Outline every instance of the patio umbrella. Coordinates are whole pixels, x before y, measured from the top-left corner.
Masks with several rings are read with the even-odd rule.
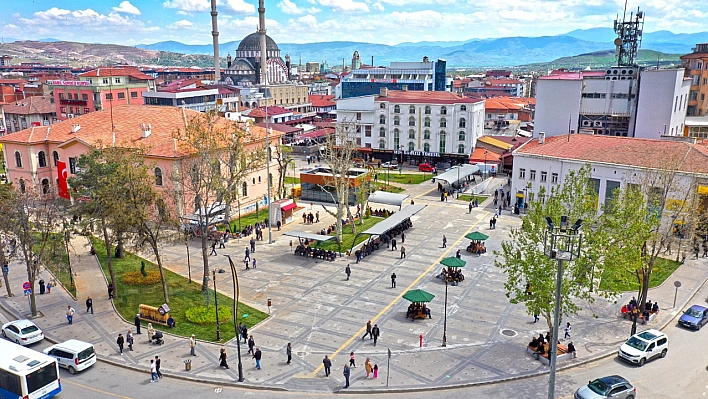
[[[403,295],[403,298],[410,301],[414,303],[431,302],[435,295],[429,293],[423,290],[417,289],[415,290],[411,290],[407,292]]]
[[[460,268],[465,266],[467,262],[463,260],[456,257],[450,257],[442,259],[441,264],[448,267],[453,268]]]
[[[486,240],[490,237],[478,231],[476,231],[466,235],[465,238],[466,238],[473,241],[482,241]]]

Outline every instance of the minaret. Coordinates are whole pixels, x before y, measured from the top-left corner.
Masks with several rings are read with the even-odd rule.
[[[214,53],[215,81],[218,82],[220,81],[220,70],[219,49],[219,45],[218,38],[219,34],[217,24],[217,17],[218,13],[216,9],[216,0],[211,0],[212,33]]]
[[[259,6],[258,10],[259,16],[259,27],[258,32],[260,35],[261,61],[261,79],[260,83],[267,86],[267,45],[266,36],[265,15],[265,11],[264,0],[259,0]]]

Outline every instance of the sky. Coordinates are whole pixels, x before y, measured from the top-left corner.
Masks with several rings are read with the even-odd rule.
[[[390,44],[425,41],[457,41],[481,38],[557,35],[576,29],[599,27],[612,27],[616,14],[622,12],[625,0],[265,0],[267,33],[278,43],[308,43],[328,41],[351,41]],[[128,45],[147,44],[170,40],[191,44],[211,44],[210,0],[10,0],[4,2],[0,16],[0,34],[4,39],[33,40],[48,38],[91,43],[108,43]],[[670,30],[675,33],[690,33],[708,31],[708,0],[628,0],[628,9],[635,11],[639,5],[646,15],[644,31]],[[258,22],[257,0],[217,0],[218,20],[221,43],[240,39],[256,30]]]

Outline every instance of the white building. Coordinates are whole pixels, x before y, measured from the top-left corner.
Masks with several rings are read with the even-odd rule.
[[[153,105],[164,106],[181,107],[196,111],[203,112],[210,109],[214,109],[217,106],[216,101],[220,91],[216,88],[212,89],[208,89],[200,87],[163,91],[144,92],[143,97],[145,105]]]
[[[547,137],[567,134],[571,131],[604,135],[643,138],[658,138],[662,135],[682,135],[691,80],[684,79],[684,69],[646,70],[641,71],[634,67],[612,67],[605,71],[555,72],[548,76],[539,77],[536,89],[537,100],[534,124],[534,133],[545,132]]]

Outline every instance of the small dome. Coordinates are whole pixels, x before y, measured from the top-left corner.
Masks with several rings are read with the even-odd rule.
[[[239,44],[237,51],[260,51],[260,34],[256,32],[245,37]],[[277,45],[273,39],[266,35],[266,45],[267,51],[280,51]]]

